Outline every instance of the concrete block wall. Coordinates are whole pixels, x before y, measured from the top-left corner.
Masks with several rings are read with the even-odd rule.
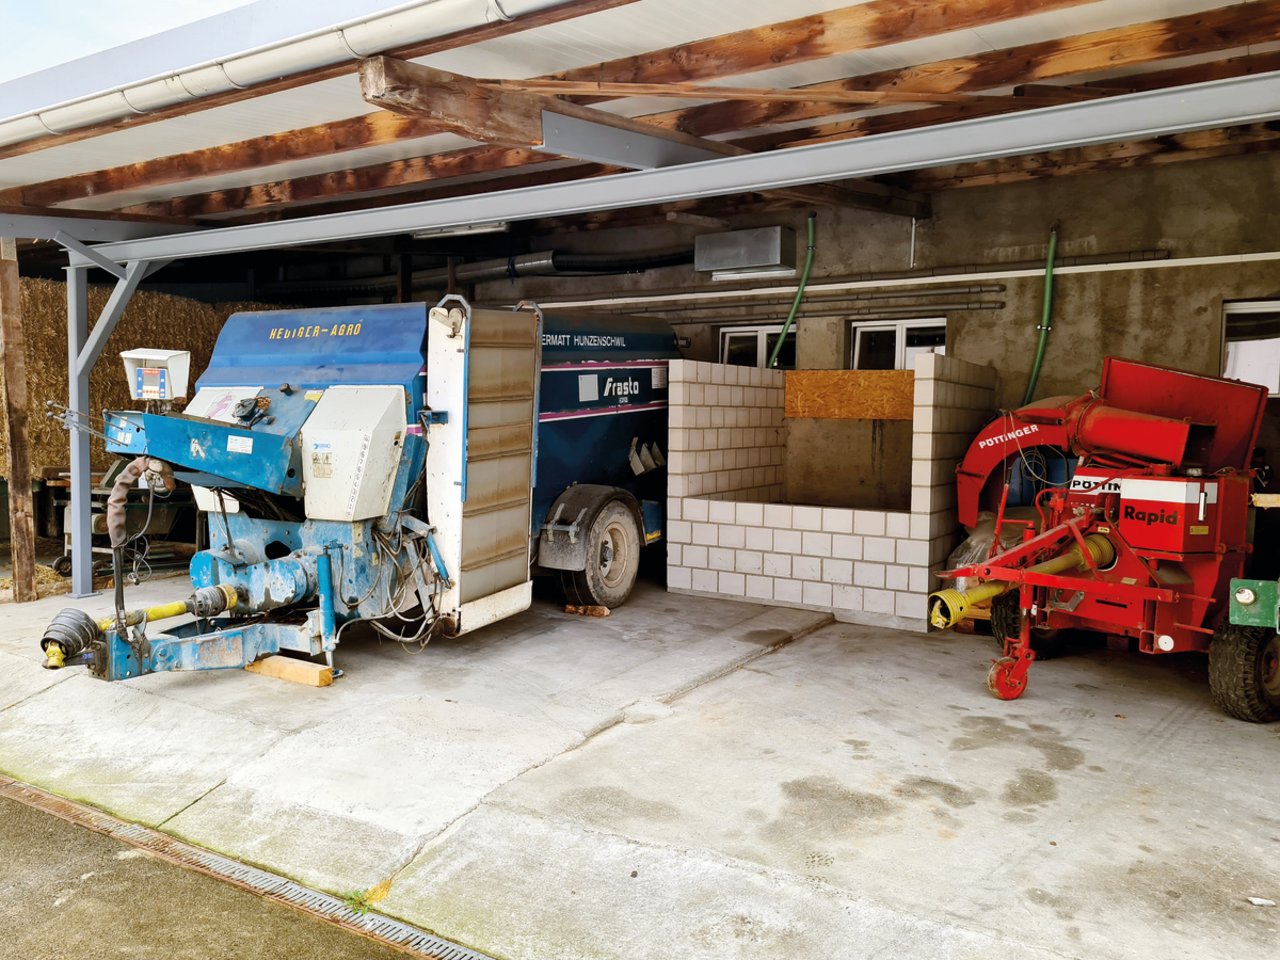
[[[694,398],[721,398],[728,378],[745,376],[767,392],[752,396],[768,411],[776,410],[777,436],[782,437],[782,374],[771,371],[736,368],[684,361],[672,365],[670,489],[668,503],[668,589],[674,592],[715,595],[832,612],[838,619],[921,630],[926,626],[926,597],[935,584],[933,576],[957,541],[953,473],[973,436],[990,417],[995,400],[995,371],[950,357],[927,355],[917,358],[911,475],[901,481],[911,486],[911,511],[862,510],[780,503],[781,454],[769,482],[755,483],[755,473],[720,481],[727,468],[708,457],[715,443],[741,441],[717,429],[676,427],[689,421]],[[772,445],[774,434],[767,432],[761,437]],[[694,458],[676,461],[678,451]]]
[[[669,497],[699,497],[720,500],[774,501],[782,497],[782,466],[785,449],[783,426],[783,397],[784,375],[782,371],[681,360],[669,364],[669,420],[668,457]]]
[[[936,567],[944,561],[957,542],[955,470],[967,451],[974,437],[991,418],[996,407],[996,374],[994,369],[939,354],[928,354],[917,358],[912,441],[911,510],[912,517],[927,516],[930,564]],[[920,533],[926,528],[921,520]]]

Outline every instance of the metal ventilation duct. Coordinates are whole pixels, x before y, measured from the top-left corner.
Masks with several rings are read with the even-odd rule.
[[[770,226],[696,236],[695,241],[695,270],[710,273],[714,281],[793,277],[796,273],[796,238],[793,229],[781,226]]]

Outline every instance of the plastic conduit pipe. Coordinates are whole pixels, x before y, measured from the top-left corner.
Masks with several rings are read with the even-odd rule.
[[[767,366],[771,369],[776,368],[779,356],[787,335],[791,328],[803,298],[812,267],[815,250],[815,233],[816,211],[809,213],[807,224],[807,248],[805,262],[802,273],[791,308],[777,341],[771,354]]]
[[[1053,289],[1053,273],[1058,241],[1059,224],[1056,220],[1051,227],[1045,269],[1042,315],[1039,329],[1039,338],[1036,352],[1022,405],[1025,406],[1032,401],[1038,381],[1047,347],[1051,324]]]

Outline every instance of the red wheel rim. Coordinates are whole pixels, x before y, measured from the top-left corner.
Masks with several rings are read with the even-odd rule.
[[[993,661],[987,677],[988,690],[996,697],[1002,700],[1012,700],[1021,696],[1026,686],[1025,677],[1018,677],[1015,672],[1017,661],[1010,656]]]

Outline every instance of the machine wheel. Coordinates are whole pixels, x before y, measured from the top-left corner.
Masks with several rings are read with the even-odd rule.
[[[1216,632],[1209,649],[1209,678],[1211,694],[1216,704],[1226,713],[1241,720],[1262,723],[1280,719],[1280,637],[1270,629],[1223,623]]]
[[[1019,698],[1026,689],[1025,673],[1020,677],[1016,675],[1015,668],[1018,662],[1014,657],[1003,657],[993,661],[987,677],[987,686],[992,695],[1002,700],[1011,700]]]
[[[1012,590],[993,599],[991,603],[991,626],[993,635],[1003,653],[1005,638],[1017,638],[1021,627],[1021,615],[1017,590]],[[1061,630],[1036,629],[1031,632],[1031,645],[1037,660],[1053,659],[1064,654],[1066,647],[1066,641]]]
[[[70,557],[66,555],[61,555],[52,562],[51,567],[56,574],[65,577],[69,577],[72,572],[72,561]]]
[[[618,607],[629,597],[636,581],[640,556],[641,540],[633,512],[623,503],[616,500],[605,505],[593,521],[587,533],[587,567],[582,571],[566,571],[561,574],[561,583],[569,603]]]

